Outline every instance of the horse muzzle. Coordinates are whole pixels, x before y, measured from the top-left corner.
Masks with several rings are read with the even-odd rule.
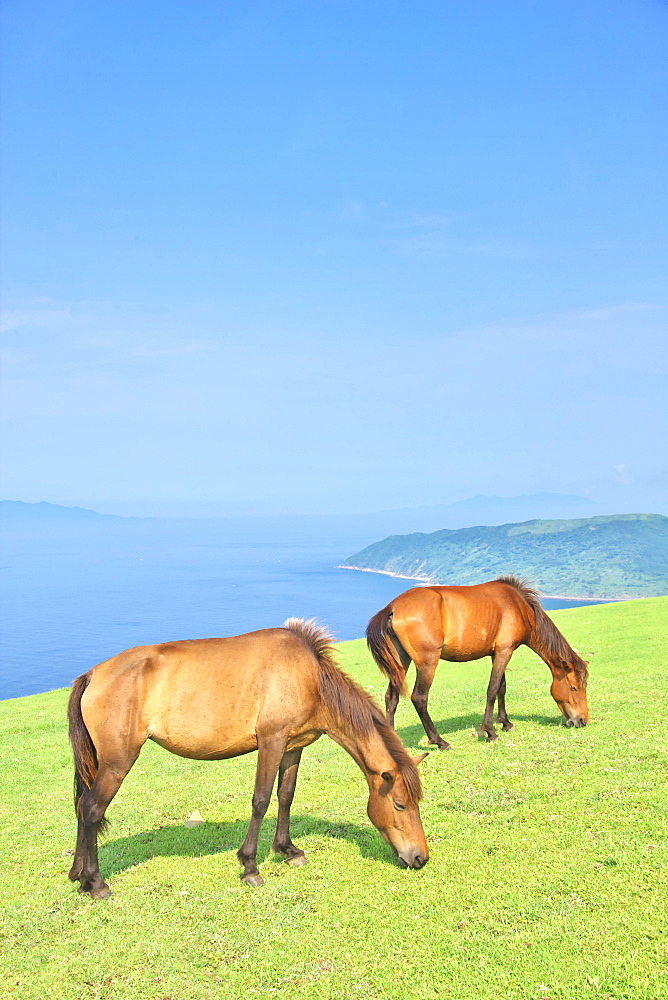
[[[583,717],[579,716],[580,717],[570,718],[566,722],[566,726],[569,728],[581,728],[587,725],[586,721]]]
[[[398,854],[398,863],[400,867],[405,869],[409,868],[414,869],[422,869],[429,859],[429,855],[424,856],[417,852],[405,852]]]

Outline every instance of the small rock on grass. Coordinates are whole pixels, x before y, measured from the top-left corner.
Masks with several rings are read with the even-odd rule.
[[[195,827],[205,822],[203,818],[198,810],[194,810],[186,820],[184,823],[184,827],[190,828]]]

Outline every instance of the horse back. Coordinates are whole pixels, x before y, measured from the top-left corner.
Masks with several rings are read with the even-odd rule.
[[[113,756],[119,743],[140,747],[149,738],[178,755],[200,759],[219,759],[236,756],[257,749],[258,737],[281,731],[292,737],[304,732],[317,713],[317,663],[306,645],[285,629],[270,629],[234,637],[178,641],[130,649],[94,668],[81,705],[84,721],[98,750],[103,745]]]

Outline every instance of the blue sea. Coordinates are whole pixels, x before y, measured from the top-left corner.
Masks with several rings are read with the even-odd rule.
[[[2,560],[0,582],[2,650],[0,660],[0,699],[13,698],[69,685],[79,673],[128,647],[174,639],[232,635],[281,624],[289,616],[313,618],[330,627],[339,641],[362,637],[369,617],[412,584],[406,580],[336,568],[341,560],[383,536],[366,521],[349,518],[255,517],[205,520],[100,518],[81,522],[7,521],[1,525]],[[592,601],[545,600],[547,608],[577,606]]]

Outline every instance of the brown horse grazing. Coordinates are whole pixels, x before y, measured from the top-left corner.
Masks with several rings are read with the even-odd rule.
[[[428,711],[428,696],[439,659],[460,662],[491,656],[493,665],[488,687],[485,713],[479,732],[490,741],[498,738],[492,722],[494,703],[498,696],[498,720],[505,731],[513,728],[505,709],[506,668],[515,649],[525,643],[543,659],[552,672],[551,694],[570,726],[582,727],[588,722],[587,685],[587,663],[573,650],[541,607],[537,592],[525,582],[510,575],[483,584],[470,586],[431,586],[409,589],[370,619],[366,632],[368,645],[377,664],[390,681],[386,696],[387,719],[393,725],[400,693],[404,693],[406,673],[411,660],[415,663],[417,676],[411,698],[430,742],[443,749],[449,746],[438,733]]]
[[[429,858],[419,811],[421,786],[416,763],[409,755],[372,698],[335,666],[330,636],[314,623],[290,618],[283,628],[262,630],[235,637],[174,642],[130,649],[99,665],[74,681],[68,711],[75,766],[75,807],[79,825],[75,855],[69,878],[80,882],[80,890],[99,900],[111,894],[98,868],[97,835],[106,824],[105,811],[148,738],[182,757],[205,760],[226,759],[258,750],[251,822],[237,857],[243,866],[242,880],[252,886],[263,884],[256,863],[258,835],[278,773],[278,815],[273,850],[286,854],[289,864],[305,864],[305,855],[290,839],[289,819],[302,749],[326,733],[351,755],[365,775],[369,788],[368,815],[385,840],[395,849],[402,867],[421,868]]]

